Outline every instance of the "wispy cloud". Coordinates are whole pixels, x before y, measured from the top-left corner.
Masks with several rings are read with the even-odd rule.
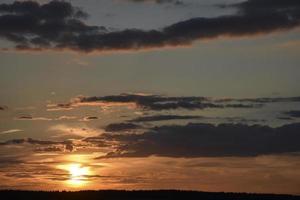
[[[23,120],[27,121],[25,120],[32,121],[52,121],[52,119],[50,118],[43,117],[39,117],[25,116],[21,116],[14,119],[17,120]]]
[[[77,118],[76,116],[61,116],[56,118],[40,117],[33,117],[29,115],[23,115],[25,116],[21,116],[14,119],[17,120],[32,121],[54,121],[69,120],[73,120]]]
[[[47,107],[47,111],[62,111],[71,110],[73,109],[70,103],[66,103],[68,104],[48,104]]]
[[[7,134],[14,133],[21,132],[24,130],[18,129],[11,129],[9,130],[8,130],[0,132],[0,134]]]

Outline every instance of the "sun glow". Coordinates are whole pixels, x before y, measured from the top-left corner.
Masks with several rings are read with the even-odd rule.
[[[79,178],[81,177],[89,174],[89,168],[87,167],[83,167],[79,164],[72,164],[71,166],[70,164],[69,171],[70,173],[73,178]]]
[[[91,175],[90,167],[86,167],[81,165],[83,164],[75,163],[74,164],[64,165],[62,168],[67,171],[68,171],[69,175],[69,179],[67,180],[67,184],[73,187],[81,187],[85,185],[89,182],[88,177],[89,176]]]

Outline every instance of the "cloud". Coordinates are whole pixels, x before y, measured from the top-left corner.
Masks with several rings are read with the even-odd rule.
[[[59,103],[61,104],[48,104],[47,107],[47,111],[62,111],[71,110],[73,109],[71,105],[71,103],[67,103],[65,104]]]
[[[4,142],[1,142],[0,145],[7,145],[18,144],[22,144],[26,143],[31,144],[46,145],[53,144],[59,144],[59,142],[53,141],[40,140],[36,140],[31,138],[26,138],[22,139],[15,139]]]
[[[13,165],[17,165],[25,162],[20,159],[24,158],[23,156],[13,155],[1,155],[0,158],[0,168],[11,167]]]
[[[54,125],[49,128],[50,131],[54,131],[59,133],[59,136],[66,136],[70,135],[82,137],[89,137],[96,136],[100,134],[101,134],[101,130],[98,130],[86,127],[87,126],[82,127],[76,126],[70,126],[63,124],[56,124],[58,125]]]
[[[277,117],[277,119],[281,120],[290,121],[294,119],[290,117],[289,117]]]
[[[15,119],[17,120],[21,120],[36,121],[52,121],[52,119],[50,118],[43,117],[39,117],[25,116],[21,116]]]
[[[183,126],[174,125],[155,127],[141,134],[102,134],[102,139],[106,141],[114,141],[119,143],[114,150],[101,158],[124,157],[147,157],[152,155],[168,157],[226,157],[230,156],[241,157],[298,152],[300,151],[299,140],[300,123],[289,124],[277,128],[273,128],[268,126],[254,125],[253,126],[238,124],[222,124],[218,125],[206,124],[195,124],[191,123]]]
[[[63,148],[56,146],[49,146],[47,147],[37,147],[35,150],[38,152],[63,152]]]
[[[199,97],[166,97],[155,95],[132,94],[128,94],[123,94],[110,96],[90,97],[81,97],[77,99],[81,103],[99,102],[118,103],[134,103],[139,106],[143,108],[154,109],[154,110],[167,109],[172,109],[180,107],[188,108],[197,107],[205,107],[201,105],[201,101],[205,100],[207,98]],[[215,106],[213,105],[205,105],[208,106]]]
[[[94,116],[86,116],[88,117],[83,117],[85,118],[78,120],[81,121],[86,121],[84,122],[100,119],[98,117]]]
[[[19,132],[20,132],[24,131],[20,129],[11,129],[9,130],[8,130],[0,132],[0,134],[7,134]]]
[[[78,8],[75,7],[70,3],[62,1],[51,1],[48,3],[42,4],[32,1],[15,1],[14,3],[8,4],[4,3],[0,4],[0,25],[2,28],[0,32],[1,37],[16,43],[16,49],[26,49],[30,47],[39,48],[51,48],[53,43],[55,43],[57,47],[63,44],[62,40],[67,41],[70,36],[74,36],[80,34],[86,34],[100,29],[98,27],[88,26],[83,23],[80,19],[87,17],[87,14]]]
[[[285,112],[283,113],[291,117],[296,118],[300,118],[300,110],[295,110],[291,111]]]
[[[72,140],[60,141],[43,140],[39,140],[30,138],[24,138],[22,139],[17,139],[9,140],[4,142],[0,142],[0,146],[15,145],[22,145],[27,144],[32,145],[34,146],[36,151],[58,151],[59,148],[60,150],[61,151],[68,151],[70,152],[75,150]]]
[[[51,105],[53,108],[57,108],[59,110],[62,105],[63,110],[67,104],[69,108],[73,108],[76,106],[99,106],[103,108],[114,106],[125,105],[133,107],[133,108],[138,107],[144,109],[160,111],[161,110],[184,109],[194,110],[195,109],[218,108],[259,108],[263,106],[262,104],[256,104],[228,103],[222,103],[215,101],[210,98],[206,97],[198,97],[192,96],[188,97],[172,97],[156,95],[130,94],[124,93],[124,94],[108,96],[96,96],[88,97],[80,96],[71,100],[70,103]]]
[[[5,106],[0,106],[0,111],[3,111],[7,109],[9,107]]]
[[[57,118],[54,118],[54,120],[70,120],[78,118],[75,116],[66,116],[64,115]]]
[[[260,104],[269,103],[278,103],[295,102],[300,102],[300,97],[266,97],[264,98],[245,98],[239,99],[229,98],[216,100],[216,102],[233,102],[233,101],[245,103],[245,102],[250,103],[262,103]]]
[[[130,130],[142,128],[140,125],[137,125],[133,123],[112,123],[114,124],[110,124],[105,127],[105,131],[110,132],[129,131]]]
[[[149,3],[164,4],[172,4],[177,6],[181,6],[186,4],[182,1],[176,0],[124,0],[127,1],[137,3]]]
[[[210,117],[206,116],[188,115],[153,115],[151,116],[144,116],[135,118],[131,120],[126,120],[129,122],[137,122],[135,123],[142,122],[151,122],[158,121],[177,120],[191,120],[195,119],[214,120],[224,120],[229,122],[242,123],[249,123],[247,122],[254,123],[265,122],[265,120],[259,119],[249,119],[241,117]]]
[[[128,121],[133,122],[148,122],[157,121],[174,120],[180,120],[197,119],[201,119],[204,117],[200,116],[194,116],[184,115],[186,116],[180,115],[156,115],[152,116],[145,116],[139,117]]]
[[[72,116],[62,116],[55,118],[39,117],[33,117],[29,115],[28,116],[26,115],[22,116],[19,117],[15,119],[17,120],[33,121],[53,121],[68,120],[72,120],[77,118],[78,117]]]
[[[88,15],[78,8],[74,7],[71,3],[62,1],[52,1],[42,4],[36,2],[30,1],[15,2],[10,4],[0,3],[0,37],[15,43],[16,50],[32,50],[39,51],[44,49],[61,50],[67,49],[81,52],[104,51],[135,50],[159,48],[172,46],[174,47],[190,45],[198,40],[209,39],[215,39],[222,36],[236,37],[245,36],[251,36],[261,34],[267,34],[273,32],[290,30],[300,26],[300,2],[296,0],[249,0],[238,4],[228,5],[239,10],[235,14],[210,18],[198,17],[172,24],[156,30],[127,29],[116,31],[109,31],[106,27],[88,25],[82,20]]]

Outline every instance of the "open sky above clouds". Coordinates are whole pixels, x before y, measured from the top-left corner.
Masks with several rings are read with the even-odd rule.
[[[184,189],[218,191],[283,193],[299,194],[300,174],[299,167],[300,137],[300,92],[299,88],[300,4],[298,0],[121,0],[24,1],[0,0],[0,188],[25,189],[157,189]]]

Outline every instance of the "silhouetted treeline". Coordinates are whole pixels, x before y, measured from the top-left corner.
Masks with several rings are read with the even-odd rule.
[[[300,200],[300,196],[285,195],[265,194],[259,194],[237,193],[221,193],[205,192],[185,191],[167,190],[145,191],[123,191],[117,190],[88,191],[68,192],[55,192],[33,191],[22,191],[4,190],[0,192],[1,199],[14,200],[80,200],[133,200],[174,200],[178,199],[187,200],[193,199],[206,200],[266,200]]]

